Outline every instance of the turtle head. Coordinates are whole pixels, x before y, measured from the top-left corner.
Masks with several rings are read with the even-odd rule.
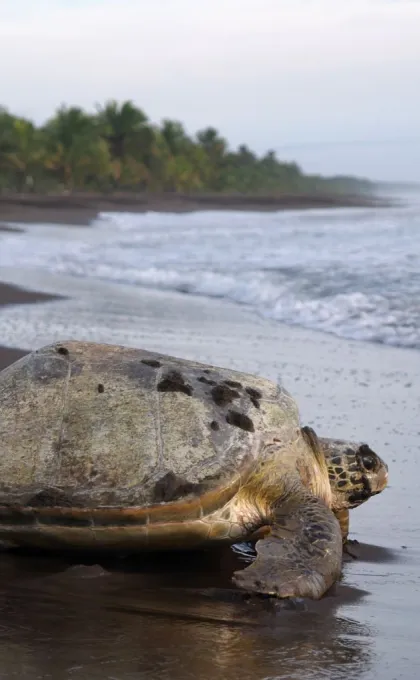
[[[318,438],[319,445],[325,457],[333,499],[332,506],[334,510],[346,508],[353,508],[363,503],[371,497],[383,491],[388,482],[388,466],[367,444],[326,438]]]

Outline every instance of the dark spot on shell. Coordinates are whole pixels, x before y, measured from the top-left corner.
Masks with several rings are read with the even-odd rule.
[[[226,417],[226,421],[231,425],[239,428],[245,431],[254,432],[254,425],[251,419],[246,415],[237,411],[230,410]]]
[[[337,486],[340,488],[344,488],[343,487],[347,486],[347,481],[345,480],[340,480],[337,482]]]
[[[340,456],[335,456],[331,459],[331,463],[336,466],[338,466],[342,464],[342,461]]]
[[[102,384],[98,384],[97,389],[98,393],[103,393],[104,391],[104,385]]]
[[[218,422],[214,420],[210,423],[210,428],[215,431],[218,431],[220,428],[220,426]]]
[[[199,376],[201,377],[197,378],[198,381],[212,386],[216,385],[216,382],[213,380],[209,379],[204,376]]]
[[[29,507],[71,507],[74,505],[67,495],[62,491],[55,489],[47,489],[37,493],[27,501],[26,505]]]
[[[256,408],[260,408],[260,400],[262,397],[262,392],[259,391],[261,390],[257,390],[253,387],[246,387],[245,390],[249,396],[251,402],[255,407]]]
[[[64,356],[68,356],[69,354],[69,350],[63,346],[60,346],[56,348],[57,353]]]
[[[177,371],[171,371],[159,382],[157,386],[157,390],[161,392],[180,392],[185,394],[191,396],[193,391],[192,387],[186,383],[182,375]]]
[[[344,471],[342,467],[337,467],[335,470],[336,473],[339,474],[343,473]]]
[[[155,502],[169,502],[175,500],[188,494],[194,492],[196,485],[178,476],[171,471],[163,476],[155,485],[154,490],[154,498]]]
[[[159,368],[161,367],[161,363],[159,361],[152,359],[142,359],[141,362],[142,363],[153,368]]]
[[[262,393],[258,390],[254,388],[250,387],[246,387],[246,391],[250,397],[254,399],[259,400],[262,398]]]
[[[242,384],[239,382],[231,380],[225,380],[224,383],[226,385],[229,387],[236,389],[242,389]]]
[[[211,392],[212,398],[216,405],[222,407],[230,403],[235,399],[240,397],[239,393],[226,385],[221,384],[214,386]]]

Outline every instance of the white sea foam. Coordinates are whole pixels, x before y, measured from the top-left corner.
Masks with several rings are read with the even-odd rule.
[[[420,347],[420,206],[414,204],[390,209],[354,209],[267,213],[229,212],[201,212],[186,214],[148,214],[107,213],[100,216],[91,229],[32,225],[25,234],[3,233],[0,238],[0,267],[22,268],[65,275],[79,280],[116,282],[212,297],[219,297],[250,306],[263,316],[287,323],[330,332],[345,337],[407,347]]]

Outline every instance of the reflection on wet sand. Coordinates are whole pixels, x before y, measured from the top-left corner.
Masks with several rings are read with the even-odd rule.
[[[272,678],[360,677],[373,664],[370,627],[340,615],[340,605],[361,600],[363,592],[338,584],[335,592],[321,601],[307,603],[303,608],[288,608],[276,601],[256,597],[248,598],[231,587],[229,575],[238,564],[229,550],[219,554],[186,554],[137,562],[125,559],[112,564],[91,559],[91,566],[81,567],[39,555],[4,553],[0,563],[0,677],[27,680],[34,678],[111,679],[183,680],[187,678],[238,680]]]

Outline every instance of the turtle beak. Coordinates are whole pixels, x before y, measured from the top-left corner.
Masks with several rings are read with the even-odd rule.
[[[370,483],[371,487],[372,495],[376,495],[382,492],[388,485],[388,468],[385,463],[379,470],[376,475],[371,478]]]

